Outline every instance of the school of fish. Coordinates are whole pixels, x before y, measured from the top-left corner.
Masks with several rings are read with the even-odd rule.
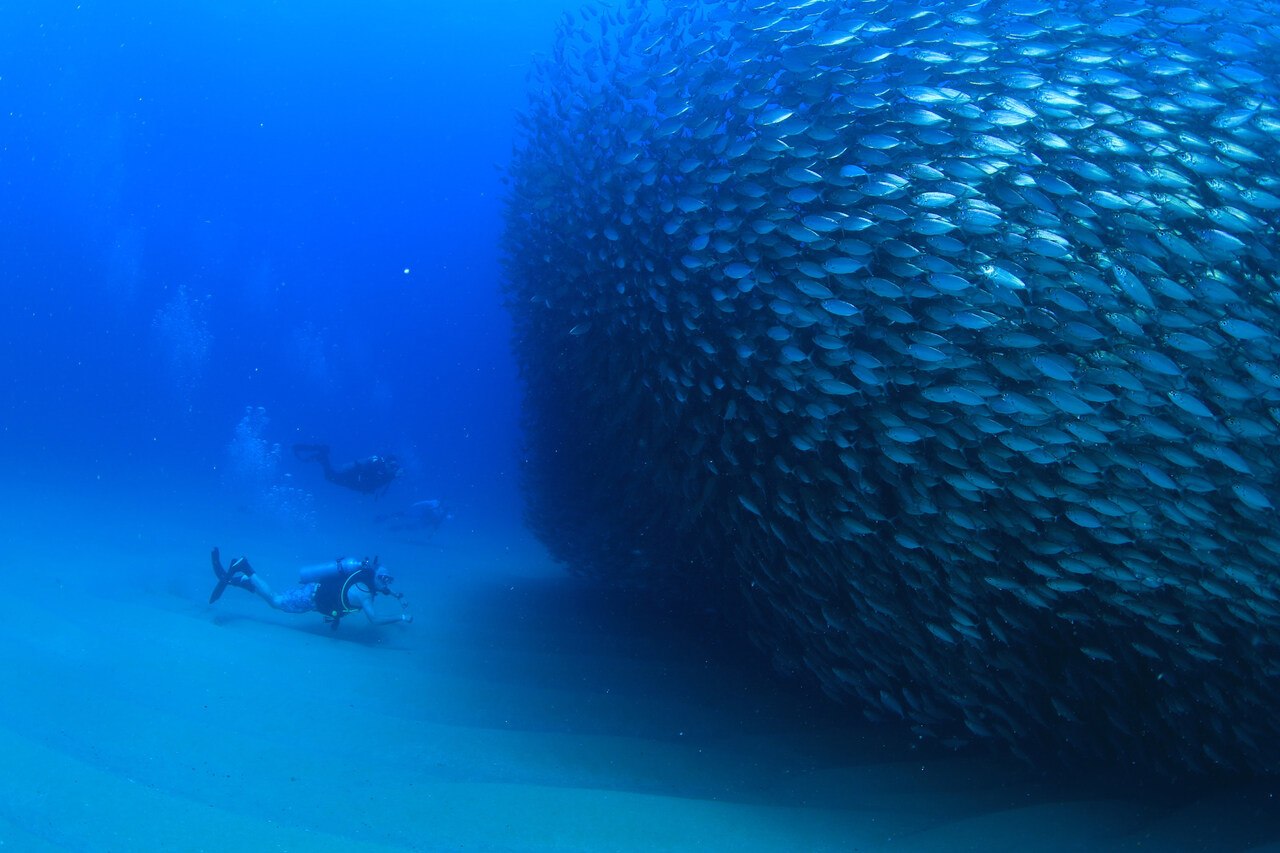
[[[657,5],[638,0],[565,17],[551,55],[536,63],[509,172],[504,261],[525,399],[527,513],[534,529],[573,570],[624,584],[677,590],[725,613],[785,670],[805,674],[872,719],[902,720],[930,741],[1000,743],[1031,760],[1112,761],[1192,774],[1280,771],[1280,297],[1280,2],[1181,0],[675,0]]]

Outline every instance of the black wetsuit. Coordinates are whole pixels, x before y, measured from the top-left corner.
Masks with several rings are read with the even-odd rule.
[[[356,570],[334,578],[327,578],[319,582],[314,597],[314,609],[336,624],[344,615],[361,609],[351,603],[348,593],[353,584],[363,584],[369,589],[371,594],[376,594],[375,573],[371,568],[363,566]]]
[[[374,494],[385,490],[400,474],[400,466],[395,456],[372,456],[352,462],[337,468],[331,465],[329,447],[325,445],[308,445],[301,444],[292,446],[295,456],[304,461],[320,462],[325,477],[328,481],[364,494]]]

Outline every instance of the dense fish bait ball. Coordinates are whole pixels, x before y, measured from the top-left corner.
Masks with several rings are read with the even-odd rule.
[[[905,719],[922,737],[999,742],[1033,757],[1119,761],[1186,772],[1280,771],[1280,515],[1280,7],[1274,2],[951,2],[678,2],[567,17],[551,57],[536,69],[511,172],[505,255],[527,406],[529,516],[541,537],[577,571],[624,583],[679,588],[718,608],[735,599],[745,628],[783,669],[812,673],[829,693],[877,719]]]

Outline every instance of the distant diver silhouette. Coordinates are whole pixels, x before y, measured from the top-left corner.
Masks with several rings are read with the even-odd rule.
[[[329,445],[318,445],[298,444],[293,446],[295,457],[304,462],[317,462],[321,465],[326,480],[340,486],[365,494],[381,495],[401,473],[401,465],[394,455],[372,456],[357,460],[336,468],[331,463]]]
[[[404,510],[376,516],[374,522],[385,525],[389,530],[402,532],[417,531],[432,534],[442,526],[444,522],[453,519],[453,514],[448,510],[443,502],[437,499],[416,501]]]

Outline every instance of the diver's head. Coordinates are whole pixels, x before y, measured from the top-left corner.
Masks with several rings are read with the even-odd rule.
[[[391,588],[394,578],[386,567],[376,563],[373,568],[374,574],[374,588],[378,593],[391,595],[395,594]]]

